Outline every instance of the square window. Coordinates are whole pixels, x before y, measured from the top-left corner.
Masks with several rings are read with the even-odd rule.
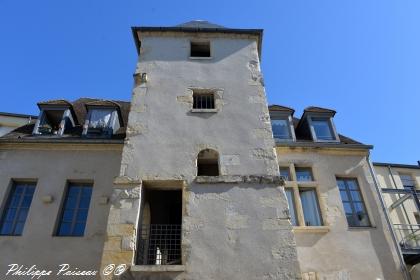
[[[212,92],[202,93],[194,92],[193,90],[193,109],[215,109],[215,100],[214,93]]]
[[[351,227],[363,227],[370,226],[370,221],[367,212],[360,190],[359,186],[356,179],[337,178],[337,182],[340,192],[341,198],[345,212],[348,224]]]
[[[290,131],[290,127],[288,119],[273,119],[271,122],[272,127],[273,135],[275,139],[287,140],[292,139],[291,133]]]
[[[399,176],[404,188],[410,190],[415,189],[415,182],[413,178],[410,174],[401,174],[400,172]]]
[[[311,119],[312,126],[314,130],[315,134],[317,140],[328,141],[336,140],[335,137],[329,118],[325,118],[313,117]]]
[[[303,181],[301,182],[309,181],[313,181],[312,169],[311,168],[303,167],[295,167],[296,174],[297,180],[298,181]]]
[[[34,192],[35,187],[35,183],[14,183],[13,185],[2,216],[0,222],[0,235],[21,235],[23,231],[24,226],[29,210],[32,200]]]
[[[65,199],[64,204],[60,218],[58,229],[56,234],[59,236],[83,236],[87,219],[88,214],[88,210],[91,198],[92,186],[90,185],[70,184],[67,191]]]
[[[210,42],[190,42],[190,57],[196,57],[200,58],[205,57],[211,57],[210,48]]]
[[[317,197],[316,190],[312,188],[300,188],[299,191],[305,221],[305,225],[308,226],[322,226],[323,224],[319,205]]]

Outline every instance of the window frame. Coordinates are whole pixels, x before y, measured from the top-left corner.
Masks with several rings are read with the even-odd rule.
[[[333,142],[340,142],[339,136],[336,130],[332,117],[323,115],[314,114],[307,117],[310,130],[313,141],[318,142],[325,142],[329,143]],[[316,133],[313,122],[314,122],[314,119],[325,119],[328,125],[331,135],[334,139],[319,139]]]
[[[6,222],[6,217],[8,210],[12,208],[16,208],[16,212],[12,221],[12,232],[8,234],[0,234],[0,236],[22,236],[31,207],[36,190],[37,185],[37,181],[18,181],[12,180],[11,184],[9,185],[9,189],[6,196],[1,209],[0,222],[0,231]],[[17,186],[23,186],[24,188],[19,198],[18,207],[11,207],[12,200],[16,193],[14,192]],[[26,209],[27,212],[23,221],[20,221],[20,223],[23,223],[22,228],[20,233],[16,233],[16,226],[19,221],[19,216],[22,209]],[[30,187],[34,190],[32,190],[31,198],[27,207],[22,206],[28,187]]]
[[[222,98],[223,93],[223,89],[211,88],[189,88],[189,92],[191,100],[190,111],[192,113],[218,113],[221,106],[221,102],[220,101]],[[194,95],[204,95],[207,94],[211,94],[213,95],[214,107],[213,109],[202,109],[194,108]]]
[[[93,192],[94,188],[92,182],[68,182],[66,186],[61,205],[54,232],[54,237],[84,237],[86,234],[86,229],[88,222],[89,214],[92,202]],[[65,211],[69,208],[66,208],[66,204],[68,199],[71,187],[77,187],[81,188],[77,196],[77,205],[76,203],[77,208],[73,208],[74,214],[73,212],[71,222],[70,234],[60,234],[60,228],[63,222]],[[73,233],[75,229],[75,225],[77,222],[77,215],[80,209],[87,211],[86,218],[84,221],[84,225],[83,234],[79,235]],[[90,195],[89,202],[87,208],[80,208],[81,200],[82,193],[84,188],[90,188]]]
[[[355,177],[344,177],[336,176],[337,189],[338,189],[341,202],[342,202],[343,212],[349,228],[369,228],[374,227],[373,223],[368,206],[365,199],[364,194],[360,186],[359,179]],[[360,225],[350,224],[349,220],[347,217],[346,211],[343,203],[349,203],[351,208],[352,214],[352,220],[357,222],[357,213],[356,209],[354,205],[356,203],[361,203],[365,211],[365,216],[367,217],[368,225]],[[353,197],[351,193],[352,190],[348,186],[347,181],[353,181],[356,183],[357,189],[356,191],[358,192],[360,197],[360,201],[353,201]],[[348,200],[343,200],[341,192],[342,191],[339,186],[339,181],[343,181],[345,186],[345,192]]]
[[[300,183],[305,182],[314,182],[315,180],[313,170],[313,168],[309,166],[295,166],[295,173],[296,181]],[[310,173],[311,180],[299,180],[298,173],[297,169],[301,169],[308,170]]]

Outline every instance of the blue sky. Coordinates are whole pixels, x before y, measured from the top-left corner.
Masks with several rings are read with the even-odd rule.
[[[203,19],[229,27],[242,28],[264,28],[262,64],[269,102],[294,107],[298,118],[306,106],[314,105],[337,109],[335,121],[340,133],[374,146],[372,158],[376,161],[408,163],[415,164],[420,158],[420,93],[420,1],[368,0],[323,0],[311,1],[291,0],[255,1],[143,1],[126,0],[120,1],[96,0],[74,1],[40,0],[34,1],[0,0],[0,111],[37,114],[36,101],[62,98],[73,100],[79,97],[93,97],[130,100],[132,77],[135,67],[136,53],[131,33],[130,26],[170,26],[195,19]]]

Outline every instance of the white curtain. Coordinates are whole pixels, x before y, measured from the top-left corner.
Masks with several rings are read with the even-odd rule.
[[[92,110],[91,113],[90,117],[89,126],[91,128],[103,128],[108,126],[111,116],[113,110]]]
[[[297,226],[297,223],[295,210],[294,199],[293,190],[291,189],[286,189],[285,191],[289,206],[289,209],[291,220],[292,225]]]
[[[308,226],[321,226],[322,224],[317,200],[316,195],[316,191],[314,190],[301,190],[300,192],[300,196],[303,210],[304,214],[305,224]]]

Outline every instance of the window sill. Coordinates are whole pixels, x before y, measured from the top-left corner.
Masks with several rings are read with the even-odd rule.
[[[299,187],[314,187],[318,186],[318,185],[317,181],[296,181]]]
[[[194,60],[210,60],[214,58],[210,56],[211,57],[191,57],[190,55],[189,59]]]
[[[355,226],[351,227],[349,225],[348,230],[352,231],[365,230],[369,230],[376,229],[376,226],[367,226],[353,227]]]
[[[191,112],[194,113],[216,113],[219,111],[216,109],[191,109]]]
[[[185,271],[185,265],[134,265],[130,267],[130,271],[133,272],[181,272]]]
[[[293,228],[293,232],[296,233],[327,233],[330,231],[330,227],[328,226],[294,226]]]

